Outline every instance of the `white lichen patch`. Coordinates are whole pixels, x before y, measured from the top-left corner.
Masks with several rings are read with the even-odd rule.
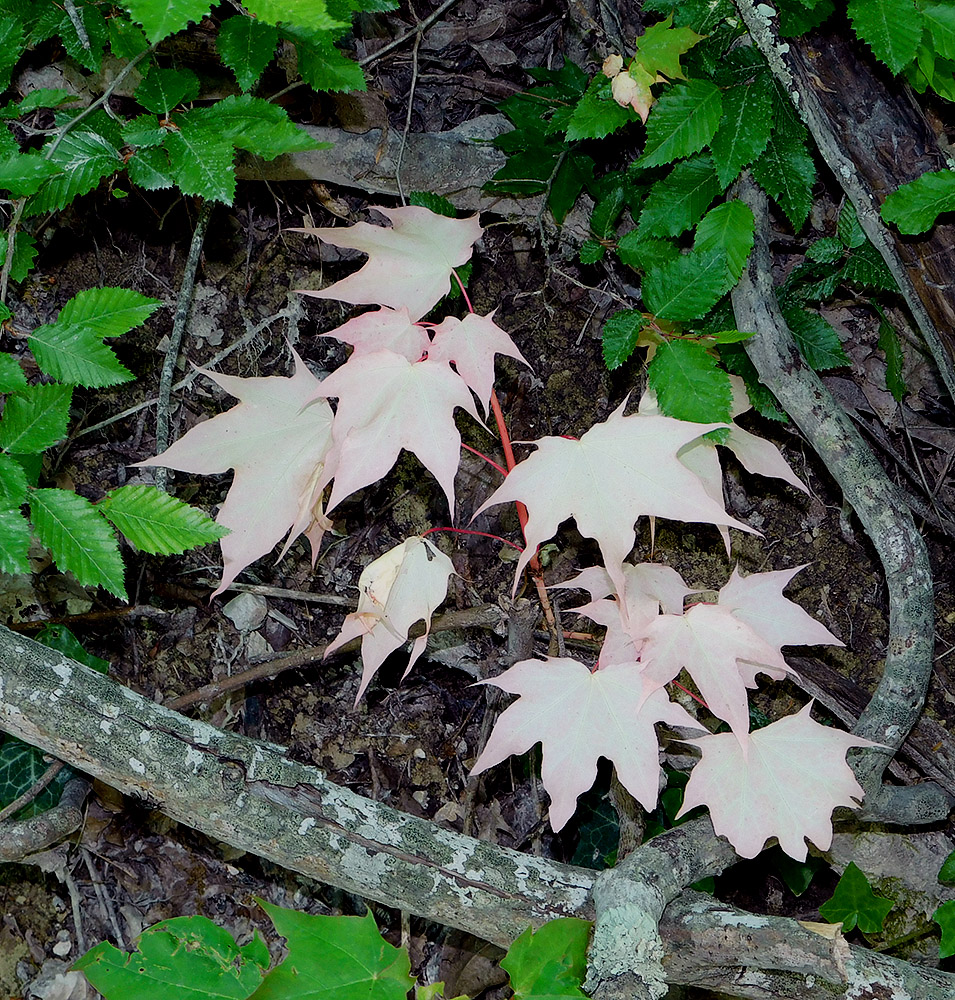
[[[192,769],[192,774],[197,774],[205,759],[203,753],[199,751],[194,747],[189,747],[186,753],[184,761],[185,766]]]
[[[310,829],[316,825],[316,820],[312,817],[305,817],[300,824],[298,828],[298,834],[303,837],[308,831]]]
[[[770,922],[768,918],[754,914],[740,913],[735,913],[724,911],[716,911],[715,916],[723,926],[742,927],[753,929],[757,929],[769,926]]]
[[[73,675],[73,670],[68,664],[64,662],[52,664],[51,665],[52,672],[63,682],[68,684],[71,680]]]
[[[99,726],[100,730],[106,734],[110,734],[114,728],[113,723],[105,719],[100,721]]]
[[[148,731],[141,731],[139,736],[139,740],[141,744],[145,744],[149,742],[152,738],[152,734]]]
[[[140,760],[130,757],[129,762],[130,767],[136,774],[145,775],[146,771],[145,764]]]

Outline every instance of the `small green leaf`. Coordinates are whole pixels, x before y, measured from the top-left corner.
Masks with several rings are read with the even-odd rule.
[[[763,188],[779,205],[787,215],[795,230],[799,230],[807,219],[813,200],[812,189],[816,179],[815,165],[803,142],[793,139],[777,128],[771,136],[766,148],[752,166],[753,176]]]
[[[659,345],[648,367],[648,384],[656,392],[662,414],[678,419],[701,423],[730,421],[733,396],[729,375],[719,367],[718,361],[701,343],[677,339]]]
[[[950,900],[941,904],[933,913],[933,921],[937,923],[942,930],[939,954],[939,959],[945,959],[955,955],[955,900]]]
[[[283,22],[278,35],[294,43],[297,54],[297,66],[299,74],[306,84],[314,90],[330,92],[353,91],[366,91],[367,83],[364,74],[358,63],[347,57],[334,43],[340,32],[325,30],[308,30],[297,25],[293,26]]]
[[[847,283],[875,290],[893,291],[897,290],[897,285],[883,258],[872,244],[866,243],[848,252],[840,278]]]
[[[530,1000],[534,998],[571,998],[585,1000],[581,985],[586,972],[586,952],[589,939],[591,923],[577,918],[558,918],[542,925],[535,933],[529,928],[514,941],[500,965],[508,973],[515,1000]]]
[[[752,83],[740,85],[723,92],[723,110],[718,129],[710,144],[720,183],[725,188],[737,177],[742,169],[750,164],[765,150],[770,138],[772,127],[772,76],[763,72]]]
[[[704,80],[691,80],[686,83],[676,85],[659,99],[652,109],[646,125],[647,138],[644,153],[638,163],[641,168],[662,165],[697,152],[711,141],[719,125],[722,113],[722,101],[720,91],[714,84]]]
[[[231,205],[235,194],[234,149],[232,142],[210,129],[195,126],[184,122],[178,130],[170,132],[165,139],[165,147],[169,154],[170,163],[176,184],[183,194],[194,195]]]
[[[940,214],[955,210],[955,172],[947,170],[929,172],[902,186],[886,198],[881,210],[883,220],[895,224],[901,233],[908,235],[924,232],[932,226]]]
[[[204,512],[172,497],[158,488],[142,485],[129,485],[110,491],[99,505],[100,511],[138,550],[152,554],[169,555],[212,542],[223,537],[229,532],[218,525]]]
[[[37,253],[35,237],[23,232],[12,232],[8,238],[14,240],[14,247],[13,258],[10,268],[10,278],[16,282],[22,282],[32,269]],[[8,244],[8,239],[5,234],[0,234],[0,268],[5,263]]]
[[[9,87],[11,74],[13,69],[26,49],[27,41],[21,21],[15,17],[3,16],[0,20],[0,90],[5,90]]]
[[[64,383],[89,387],[105,387],[133,380],[135,376],[119,362],[112,350],[94,333],[82,326],[57,323],[39,327],[33,331],[28,340],[28,344],[38,364],[42,371]]]
[[[66,435],[72,392],[71,387],[52,383],[28,386],[7,398],[3,414],[0,418],[0,449],[15,454],[33,454],[38,453],[64,439]]]
[[[551,179],[547,200],[547,205],[558,224],[562,224],[564,219],[577,200],[584,186],[593,180],[594,161],[590,156],[572,150],[559,164]]]
[[[31,216],[64,208],[78,196],[88,193],[98,186],[101,180],[119,170],[123,164],[119,151],[105,136],[93,131],[86,131],[78,127],[65,134],[56,149],[48,158],[49,162],[60,168],[61,172],[49,178],[27,202],[24,214]]]
[[[15,113],[18,118],[37,109],[55,108],[65,104],[77,102],[81,99],[74,93],[67,90],[56,88],[39,88],[28,93],[26,97],[15,106]]]
[[[327,32],[337,29],[344,29],[348,27],[348,23],[332,15],[325,0],[250,0],[244,5],[259,19],[270,24],[289,23],[303,29]]]
[[[22,465],[8,454],[0,453],[0,509],[14,509],[19,507],[25,502],[28,486],[27,477]]]
[[[808,854],[806,862],[799,862],[789,856],[777,845],[764,852],[766,856],[794,896],[799,897],[807,890],[817,872],[827,867],[825,862],[820,858]]]
[[[22,367],[16,358],[10,354],[0,353],[0,393],[6,393],[26,388],[26,377]]]
[[[127,163],[127,173],[131,182],[145,190],[156,190],[167,189],[176,185],[175,176],[168,151],[164,148],[139,148]]]
[[[664,266],[647,271],[642,295],[647,309],[659,318],[682,322],[688,322],[704,316],[733,283],[728,270],[726,253],[716,250],[684,254]]]
[[[797,307],[783,309],[784,318],[792,333],[801,354],[811,368],[818,371],[841,367],[851,363],[834,328],[820,314]]]
[[[50,648],[54,649],[102,674],[107,674],[110,666],[108,661],[86,651],[70,630],[64,625],[46,623],[36,637],[37,641]]]
[[[898,333],[889,321],[881,308],[873,304],[880,318],[878,348],[883,351],[886,357],[886,387],[897,402],[901,402],[908,390],[903,376],[904,357],[901,341]],[[955,864],[951,872],[955,876]],[[942,882],[942,872],[938,877]],[[946,871],[944,864],[942,871]]]
[[[235,75],[240,87],[244,92],[250,90],[257,82],[274,55],[278,39],[278,31],[273,25],[237,13],[223,22],[219,29],[216,43],[219,54],[223,62]]]
[[[837,225],[837,235],[846,248],[853,249],[867,243],[867,238],[858,220],[858,216],[852,203],[846,200],[840,213]]]
[[[854,863],[850,862],[844,872],[831,899],[819,907],[819,913],[830,923],[842,922],[843,932],[847,933],[856,927],[864,934],[875,934],[882,930],[886,916],[895,907],[893,902],[874,893],[866,876]]]
[[[605,256],[606,248],[598,239],[586,239],[578,251],[578,260],[583,264],[592,264],[598,262]]]
[[[616,252],[621,262],[637,271],[647,271],[676,259],[680,254],[679,248],[674,241],[642,236],[642,232],[638,229],[630,232],[620,239],[616,248]]]
[[[211,6],[210,0],[168,0],[159,4],[153,0],[123,0],[122,6],[126,8],[134,20],[141,24],[150,43],[155,43],[186,28],[191,22],[197,22],[210,12]]]
[[[574,109],[567,124],[566,137],[568,142],[589,139],[601,139],[630,123],[641,119],[629,106],[620,106],[612,97],[610,80],[599,72],[593,79]]]
[[[141,106],[154,113],[166,115],[179,105],[195,100],[199,93],[199,80],[195,73],[187,69],[181,70],[152,66],[144,79],[135,91],[135,99]]]
[[[600,239],[608,239],[614,236],[620,215],[626,203],[626,193],[623,184],[616,184],[597,201],[591,214],[590,223],[591,232]]]
[[[98,585],[124,600],[127,596],[124,584],[124,571],[117,541],[106,521],[89,501],[69,491],[58,489],[36,489],[29,495],[31,517],[38,539],[47,547],[60,570],[72,572],[81,585]]]
[[[288,957],[270,972],[256,994],[256,1000],[287,1000],[302,996],[302,984],[307,983],[309,1000],[406,1000],[406,995],[413,985],[408,954],[383,940],[369,911],[364,917],[340,916],[317,916],[281,908],[259,900],[273,922],[278,933],[287,939]]]
[[[719,345],[732,344],[746,340],[756,336],[756,332],[743,332],[736,330],[725,330],[705,335]]]
[[[940,884],[951,886],[955,886],[955,849],[947,857],[945,861],[942,865],[938,875],[938,880]]]
[[[761,383],[757,371],[739,343],[719,346],[720,359],[727,370],[743,379],[750,401],[757,412],[765,418],[783,423],[787,422],[788,418],[770,391]]]
[[[639,219],[639,230],[643,238],[654,236],[676,236],[695,225],[721,190],[712,158],[707,155],[699,155],[676,164],[668,175],[653,184],[645,200]]]
[[[102,942],[79,959],[72,968],[82,972],[93,986],[109,1000],[154,1000],[174,996],[179,1000],[246,1000],[262,982],[264,967],[259,961],[262,951],[250,957],[244,954],[228,931],[218,926],[205,916],[197,915],[169,919],[149,928],[139,936],[137,952],[127,955],[108,942]]]
[[[921,8],[922,17],[931,37],[934,48],[938,55],[949,60],[955,60],[955,8],[949,3],[938,3],[925,6]]]
[[[665,20],[647,27],[644,34],[637,39],[636,61],[653,78],[659,73],[670,79],[686,79],[680,64],[680,58],[691,48],[701,41],[703,36],[686,27],[672,27],[673,16],[672,12]]]
[[[821,25],[831,16],[835,9],[833,0],[822,0],[809,9],[795,5],[791,7],[781,5],[779,11],[779,34],[781,38],[791,38],[803,35]]]
[[[62,167],[44,158],[36,153],[26,153],[0,159],[0,188],[8,191],[11,198],[19,198],[35,194],[47,179],[62,171]]]
[[[604,324],[602,334],[602,347],[604,360],[608,370],[613,370],[621,366],[632,355],[640,335],[647,322],[643,313],[637,310],[622,310],[611,315]]]
[[[914,59],[923,31],[922,15],[911,0],[849,0],[847,14],[858,37],[868,44],[877,58],[886,64],[895,74]]]
[[[57,322],[73,326],[82,326],[101,338],[119,336],[142,324],[162,305],[161,301],[127,288],[107,286],[83,290],[73,296],[64,306],[58,316]]]
[[[109,17],[108,24],[110,49],[113,55],[119,59],[130,60],[146,50],[150,44],[141,28],[126,17],[117,12],[116,16]],[[145,70],[145,65],[140,62],[140,68]]]
[[[283,108],[266,100],[245,94],[231,96],[217,102],[212,106],[190,115],[188,120],[192,126],[199,124],[217,141],[228,140],[235,146],[266,159],[273,159],[280,154],[324,148],[325,144],[317,142],[302,129],[292,123]]]
[[[813,261],[823,263],[834,263],[844,256],[845,247],[842,241],[837,237],[825,237],[814,241],[806,250],[806,257]]]
[[[30,573],[28,553],[31,542],[31,531],[27,520],[16,509],[0,509],[0,572],[12,575]]]
[[[698,224],[693,249],[698,252],[717,250],[725,253],[730,274],[734,282],[739,280],[753,246],[755,223],[752,211],[744,202],[735,199],[712,208]]]
[[[422,191],[415,191],[408,194],[408,203],[414,206],[425,207],[435,214],[450,218],[457,218],[457,209],[448,199],[432,192]]]

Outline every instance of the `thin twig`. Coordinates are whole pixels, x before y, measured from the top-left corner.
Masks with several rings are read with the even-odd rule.
[[[359,65],[364,69],[376,62],[414,36],[420,37],[426,30],[457,2],[457,0],[446,0],[443,4],[425,19],[417,24],[416,26],[372,54],[359,61]]]
[[[419,31],[415,39],[412,51],[412,75],[408,94],[406,119],[396,159],[395,178],[398,193],[402,206],[407,204],[401,180],[401,173],[403,157],[407,142],[412,120],[414,96],[416,91],[418,72],[418,52],[422,35]]]

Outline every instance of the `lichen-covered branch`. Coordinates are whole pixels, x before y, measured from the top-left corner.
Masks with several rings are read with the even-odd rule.
[[[885,666],[880,683],[853,730],[858,735],[888,746],[888,752],[868,751],[855,758],[855,769],[867,794],[866,815],[904,824],[932,822],[947,817],[950,799],[933,784],[894,790],[880,784],[884,768],[917,720],[923,705],[933,665],[934,623],[934,597],[927,551],[908,508],[848,417],[832,399],[817,375],[803,362],[778,307],[772,282],[767,198],[748,176],[739,184],[740,197],[753,211],[756,221],[756,239],[749,266],[732,296],[739,329],[758,333],[743,344],[760,377],[806,437],[860,519],[879,556],[885,572],[889,604],[889,634]]]

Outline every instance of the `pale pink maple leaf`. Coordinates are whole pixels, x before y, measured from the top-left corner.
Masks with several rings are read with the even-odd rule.
[[[684,741],[699,746],[703,758],[692,768],[679,816],[700,805],[708,806],[715,832],[726,837],[740,856],[750,859],[760,853],[769,837],[776,837],[783,851],[800,862],[807,858],[806,839],[822,851],[829,850],[832,838],[831,812],[838,806],[854,807],[864,794],[844,756],[850,747],[874,747],[878,744],[814,722],[810,716],[812,701],[797,714],[787,716],[747,736],[745,749],[731,732]]]
[[[682,707],[670,701],[661,690],[645,696],[640,671],[634,664],[613,664],[593,673],[583,664],[567,657],[520,661],[496,678],[481,681],[522,697],[502,713],[471,773],[477,775],[514,754],[523,754],[539,741],[542,745],[541,782],[551,798],[550,823],[555,832],[563,828],[576,809],[577,797],[592,786],[601,755],[614,763],[621,784],[648,810],[655,808],[659,789],[659,747],[654,725],[658,721],[699,730],[700,726]]]
[[[578,440],[550,437],[535,442],[538,450],[516,466],[474,516],[497,504],[519,500],[527,506],[526,546],[517,563],[516,581],[540,544],[552,536],[562,521],[574,516],[580,533],[597,540],[608,572],[618,593],[624,591],[623,563],[635,543],[634,522],[643,515],[659,516],[686,522],[709,522],[759,534],[729,515],[721,503],[708,496],[700,480],[676,458],[681,448],[702,434],[725,425],[692,423],[656,415],[636,414],[624,417],[622,405],[605,422],[595,425]]]
[[[161,454],[136,464],[140,466],[162,466],[186,472],[208,475],[235,470],[233,483],[215,521],[231,531],[220,541],[224,564],[222,579],[213,596],[222,592],[248,564],[270,551],[300,518],[302,505],[317,468],[322,465],[331,442],[332,410],[324,399],[309,405],[321,384],[294,350],[295,370],[294,376],[241,378],[199,369],[241,403],[224,413],[200,423]],[[313,547],[320,535],[313,531],[310,535]],[[304,523],[296,534],[307,528]]]
[[[411,321],[407,308],[395,309],[381,307],[377,310],[364,313],[320,336],[333,338],[354,346],[354,357],[382,350],[389,350],[402,356],[413,362],[420,360],[430,349],[430,339],[425,329]]]
[[[326,657],[345,643],[360,636],[363,671],[356,699],[356,704],[385,659],[407,641],[410,626],[423,619],[426,633],[414,640],[405,677],[425,648],[433,613],[446,597],[449,577],[454,571],[452,561],[423,536],[413,536],[369,564],[359,576],[359,608],[347,616],[339,634],[325,650]]]
[[[755,674],[762,671],[779,680],[791,671],[781,654],[727,609],[716,605],[699,604],[691,608],[683,615],[661,615],[649,624],[641,651],[641,668],[651,690],[669,683],[685,668],[693,679],[712,713],[729,724],[734,734],[742,741],[749,731],[748,688],[756,687]]]
[[[321,382],[312,396],[339,397],[332,431],[333,441],[319,486],[324,487],[334,476],[334,484],[328,504],[329,511],[354,492],[380,479],[391,469],[403,448],[414,453],[433,474],[446,494],[453,517],[454,507],[454,477],[460,461],[460,436],[453,419],[454,408],[461,407],[481,423],[469,388],[447,363],[427,359],[415,362],[388,350],[355,356]]]
[[[298,290],[305,294],[321,298],[332,298],[356,304],[379,304],[398,309],[406,306],[413,321],[420,319],[450,291],[452,269],[465,264],[471,257],[473,244],[483,232],[477,216],[459,220],[438,215],[423,207],[413,206],[391,208],[377,207],[373,210],[383,215],[392,223],[391,228],[360,222],[348,227],[300,229],[296,231],[314,235],[335,246],[357,249],[369,254],[368,259],[359,271],[320,291]]]
[[[784,597],[782,591],[797,573],[806,567],[800,566],[793,569],[752,574],[743,578],[735,566],[729,581],[719,592],[719,605],[731,611],[734,616],[747,624],[776,650],[785,645],[845,645],[838,638],[797,604]]]
[[[494,364],[495,355],[504,354],[530,367],[509,335],[493,322],[493,313],[483,317],[470,312],[461,320],[450,316],[432,330],[433,340],[428,353],[432,359],[453,362],[458,373],[475,393],[482,405],[486,415],[495,377]]]

